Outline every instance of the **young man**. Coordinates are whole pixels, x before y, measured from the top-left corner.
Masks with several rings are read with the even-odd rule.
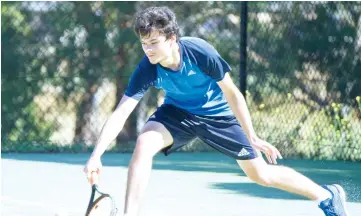
[[[244,98],[230,77],[229,72],[231,68],[212,46],[202,39],[191,37],[180,38],[178,25],[174,13],[166,7],[151,7],[137,14],[135,30],[140,38],[145,55],[132,75],[127,89],[119,104],[104,126],[96,146],[84,170],[89,178],[91,172],[99,172],[102,166],[100,158],[111,141],[115,139],[122,128],[126,120],[149,87],[153,86],[164,90],[166,94],[164,102],[149,119],[140,133],[129,167],[124,215],[131,216],[137,215],[140,201],[143,196],[151,173],[153,156],[160,151],[168,155],[197,137],[215,149],[235,159],[249,178],[260,185],[276,188],[301,195],[310,199],[315,200],[326,216],[347,216],[345,204],[345,193],[340,185],[331,185],[319,186],[306,177],[287,167],[267,164],[262,157],[260,151],[266,155],[270,163],[277,164],[277,158],[281,158],[281,154],[274,146],[259,138],[253,128],[250,115]]]

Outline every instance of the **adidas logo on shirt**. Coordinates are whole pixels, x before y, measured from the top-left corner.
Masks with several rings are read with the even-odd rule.
[[[240,152],[239,151],[238,156],[245,156],[250,154],[246,149],[242,148]]]
[[[192,70],[190,70],[188,74],[188,76],[195,75],[196,73]]]

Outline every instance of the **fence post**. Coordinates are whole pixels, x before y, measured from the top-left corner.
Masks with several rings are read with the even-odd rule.
[[[248,15],[248,2],[243,0],[240,4],[240,55],[240,72],[239,79],[240,90],[246,99],[247,79],[246,63],[247,57],[247,25],[248,19],[247,21]]]

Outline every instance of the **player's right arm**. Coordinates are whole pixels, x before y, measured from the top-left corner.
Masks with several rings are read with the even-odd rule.
[[[106,122],[103,127],[98,139],[94,150],[83,171],[87,174],[88,180],[92,172],[99,172],[102,167],[100,158],[108,147],[110,143],[114,140],[123,128],[126,121],[141,99],[149,87],[153,85],[156,77],[156,69],[154,65],[151,65],[147,57],[145,56],[131,76],[130,81],[126,90],[122,98],[114,111],[108,118]]]
[[[108,146],[117,136],[123,128],[124,125],[126,121],[130,115],[137,105],[139,101],[128,96],[124,95],[120,101],[117,107],[113,113],[109,116],[106,122],[103,127],[95,147],[91,156],[92,157],[98,157],[100,158],[103,153],[104,153]]]
[[[114,111],[108,118],[105,123],[98,139],[95,147],[91,156],[87,162],[83,170],[85,173],[89,181],[91,181],[92,172],[96,172],[99,174],[102,167],[101,157],[110,144],[117,136],[123,128],[124,125],[129,116],[136,106],[139,101],[131,97],[124,95],[120,101],[117,107]]]
[[[155,66],[151,65],[147,57],[144,57],[135,70],[130,78],[130,80],[126,89],[124,95],[115,110],[107,120],[103,128],[99,137],[95,148],[91,156],[99,158],[104,153],[108,146],[116,137],[120,132],[129,116],[150,86],[153,85],[156,75]]]

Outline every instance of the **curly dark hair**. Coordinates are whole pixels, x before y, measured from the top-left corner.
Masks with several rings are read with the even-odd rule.
[[[165,35],[168,40],[174,34],[178,43],[179,39],[179,27],[174,12],[167,7],[150,7],[146,9],[137,13],[136,18],[134,29],[138,36],[146,37],[150,35],[153,30],[157,31],[161,34]]]

